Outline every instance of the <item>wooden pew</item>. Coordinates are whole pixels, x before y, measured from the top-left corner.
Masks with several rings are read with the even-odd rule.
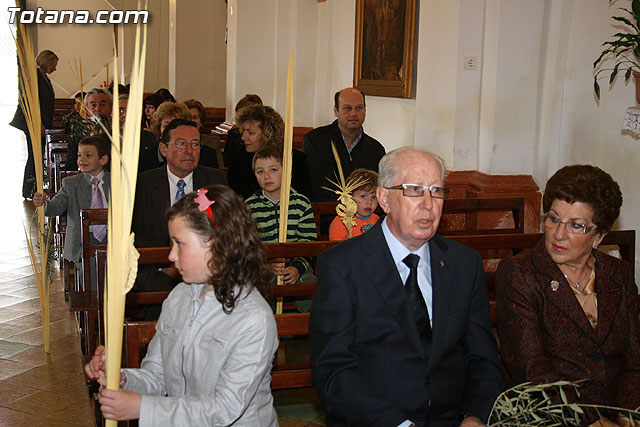
[[[272,389],[307,387],[311,385],[311,374],[306,341],[292,340],[290,336],[307,336],[308,332],[309,313],[284,313],[275,317],[281,344],[275,359],[272,374]],[[144,353],[141,349],[146,346],[155,332],[153,326],[156,322],[125,322],[126,344],[126,359],[129,367],[138,367]],[[265,244],[268,258],[292,258],[296,256],[316,257],[320,252],[338,243],[325,241],[326,242],[277,243]],[[317,284],[313,284],[272,286],[273,297],[312,296]],[[154,249],[140,249],[141,257],[155,257],[154,264],[167,259],[169,248],[156,248]],[[127,303],[138,303],[150,301],[143,299],[146,294],[155,294],[149,296],[153,302],[161,302],[154,298],[164,298],[168,292],[164,293],[156,292],[152,293],[135,293],[127,296]],[[303,346],[303,360],[290,360],[286,347],[292,345]]]
[[[473,198],[445,199],[443,207],[443,219],[453,215],[462,215],[464,228],[460,230],[446,229],[444,221],[441,220],[438,232],[442,235],[448,236],[461,235],[482,235],[495,234],[524,233],[525,202],[523,196],[513,198]],[[488,229],[484,228],[478,229],[478,215],[487,212],[510,212],[513,219],[514,227],[506,228]],[[329,236],[321,233],[322,218],[329,215],[335,218],[337,202],[313,202],[311,206],[313,211],[319,240],[327,240]],[[375,212],[379,215],[383,213],[379,205]]]
[[[304,136],[310,131],[313,130],[313,127],[307,127],[297,126],[293,128],[293,133],[292,142],[293,148],[301,151],[302,149]]]
[[[95,338],[89,340],[97,345],[104,343],[104,318],[103,314],[104,300],[104,292],[106,284],[106,275],[107,253],[106,248],[100,248],[95,250],[95,254],[97,267],[97,290],[88,292],[84,300],[87,309],[94,310],[98,313],[98,329],[88,329],[86,334],[92,334]],[[158,248],[138,248],[140,256],[138,260],[138,265],[170,265],[173,263],[167,259],[170,251],[170,247],[162,247]],[[141,306],[147,304],[159,304],[163,302],[169,294],[169,291],[142,292],[130,291],[126,296],[126,306]]]
[[[519,253],[524,250],[533,248],[538,241],[543,237],[543,233],[528,233],[524,234],[492,235],[450,236],[448,238],[479,251],[485,260],[499,251],[507,251],[509,256]],[[268,258],[285,258],[297,256],[314,256],[340,242],[322,241],[315,242],[277,243],[265,243]],[[615,230],[608,233],[600,246],[614,245],[618,247],[622,259],[633,263],[635,259],[635,230]],[[274,297],[285,296],[298,296],[311,295],[315,288],[315,284],[297,284],[273,287]],[[140,255],[140,263],[160,264],[166,262],[170,248],[149,248],[139,249]],[[142,304],[162,302],[169,292],[145,292],[143,293],[129,293],[127,297],[127,304]],[[491,294],[494,290],[494,271],[485,271],[487,278],[487,285]]]
[[[125,343],[125,362],[127,368],[139,368],[146,351],[148,345],[155,334],[156,321],[125,321],[124,325]],[[308,359],[298,363],[278,367],[278,356],[276,355],[271,373],[272,377],[271,388],[277,389],[311,387],[311,371]],[[276,323],[279,337],[288,336],[309,335],[309,313],[296,313],[284,315],[275,315]]]
[[[462,214],[464,217],[464,229],[460,230],[447,230],[440,226],[439,232],[444,235],[450,236],[457,235],[478,235],[495,234],[524,233],[525,201],[523,197],[513,197],[511,198],[466,198],[448,199],[444,201],[443,210],[443,220],[448,215],[458,215]],[[496,228],[490,229],[478,227],[478,215],[489,212],[504,212],[511,213],[514,225],[512,228]]]
[[[81,210],[81,222],[82,230],[81,234],[82,250],[82,271],[76,269],[74,289],[70,290],[69,301],[70,299],[70,311],[77,313],[80,329],[81,339],[83,342],[83,354],[88,355],[92,354],[96,346],[96,325],[99,315],[98,305],[95,300],[96,296],[96,292],[91,290],[91,260],[95,258],[96,249],[106,249],[106,243],[95,244],[90,241],[90,227],[93,225],[107,225],[108,208],[101,209],[85,209]],[[97,274],[97,263],[96,265],[96,276]]]
[[[54,129],[64,129],[64,124],[63,117],[69,113],[73,110],[74,100],[73,98],[55,98],[54,103]]]
[[[219,125],[224,122],[225,122],[226,110],[225,108],[211,107],[205,107],[206,117],[205,123],[203,123],[203,128],[202,132],[208,134]]]
[[[533,247],[542,237],[541,233],[458,236],[452,236],[451,239],[483,252],[504,250],[514,254]],[[308,360],[291,361],[280,352],[276,356],[272,373],[272,389],[306,387],[311,386],[311,373]],[[146,346],[155,332],[152,322],[127,322],[125,326],[127,339],[126,350],[126,359],[129,367],[138,367],[145,350],[141,348]],[[315,242],[285,243],[265,244],[269,258],[315,255],[339,242]],[[299,335],[308,335],[309,313],[287,313],[275,316],[281,343],[286,341],[282,336]],[[634,261],[635,239],[635,231],[631,230],[611,231],[602,243],[606,245],[617,245],[623,258],[629,261]],[[317,284],[307,284],[305,285],[285,285],[272,287],[274,297],[299,296],[312,295]],[[494,274],[487,271],[487,285],[490,290],[490,306],[492,323],[495,327],[495,303],[494,280]],[[163,249],[168,255],[168,248]]]
[[[47,169],[48,179],[48,190],[55,192],[59,189],[61,181],[60,173],[65,163],[68,150],[69,135],[62,133],[62,130],[45,130],[45,165]]]
[[[226,121],[216,126],[211,131],[211,133],[219,136],[221,145],[224,151],[226,144],[228,132],[236,125],[233,122]]]
[[[156,321],[139,321],[133,322],[125,321],[124,325],[125,345],[125,367],[130,368],[140,368],[140,363],[146,353],[147,347],[151,340],[155,334]]]

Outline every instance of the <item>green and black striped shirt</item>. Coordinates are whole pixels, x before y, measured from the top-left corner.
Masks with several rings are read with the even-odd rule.
[[[289,207],[287,229],[287,242],[296,242],[313,241],[317,240],[317,235],[313,212],[309,200],[303,195],[291,188]],[[279,201],[274,203],[264,195],[263,190],[259,189],[245,201],[251,210],[253,216],[256,221],[259,234],[263,242],[270,243],[278,242],[280,209]],[[303,258],[295,258],[292,264],[303,274],[309,267],[309,262]]]

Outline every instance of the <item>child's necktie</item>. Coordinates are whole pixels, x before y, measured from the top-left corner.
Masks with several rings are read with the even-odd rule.
[[[91,179],[92,187],[92,193],[91,208],[93,209],[104,208],[102,193],[99,186],[100,180],[99,178],[95,177]],[[97,226],[92,226],[90,231],[93,233],[94,238],[101,242],[105,240],[107,233],[107,225],[95,225]]]

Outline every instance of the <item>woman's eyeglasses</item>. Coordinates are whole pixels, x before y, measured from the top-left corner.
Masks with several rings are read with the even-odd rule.
[[[543,219],[544,226],[548,228],[556,228],[559,224],[563,224],[567,232],[571,234],[575,234],[579,235],[588,233],[597,226],[589,226],[572,221],[562,222],[559,217],[551,213],[546,213]]]

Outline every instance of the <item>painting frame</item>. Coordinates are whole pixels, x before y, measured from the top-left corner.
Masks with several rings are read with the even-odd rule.
[[[411,98],[413,85],[413,62],[415,42],[416,0],[395,0],[396,9],[389,11],[394,6],[394,1],[388,0],[356,0],[356,16],[354,70],[354,86],[367,95],[404,98]],[[402,24],[404,31],[399,37],[393,29]],[[404,6],[404,20],[397,12]],[[399,51],[400,39],[402,37],[402,52]],[[380,34],[387,28],[387,34]],[[387,37],[388,33],[397,38]],[[381,4],[376,8],[376,2]]]

